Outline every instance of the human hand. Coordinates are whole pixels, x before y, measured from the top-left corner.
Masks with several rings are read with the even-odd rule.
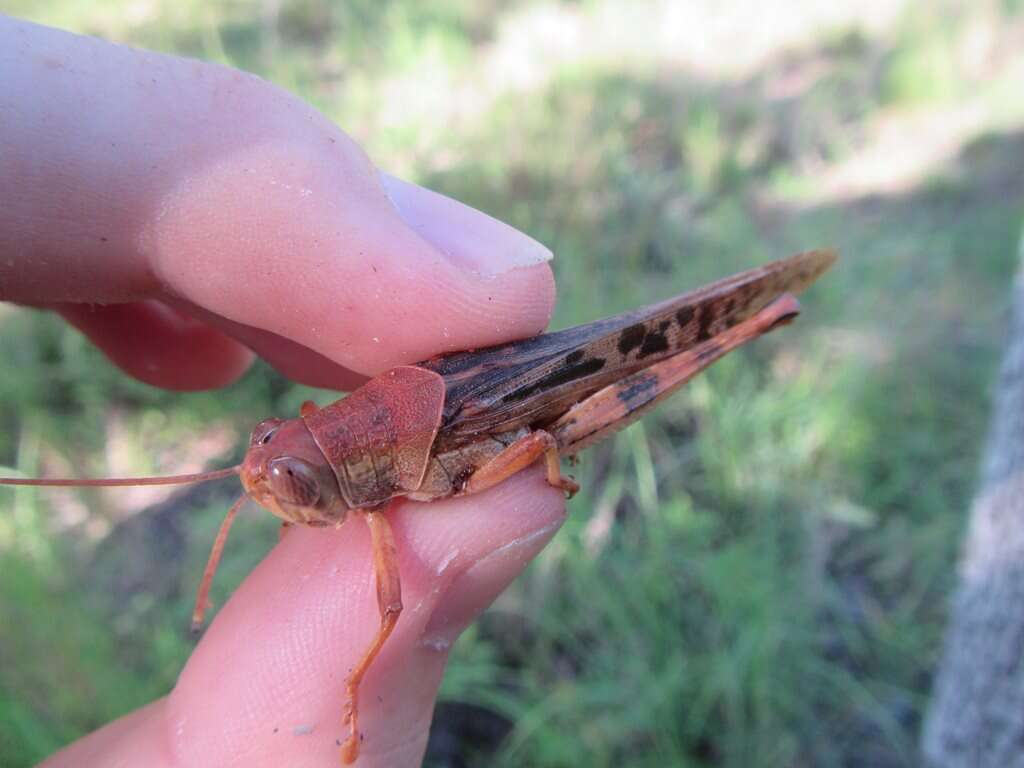
[[[0,182],[8,193],[0,210],[0,298],[56,310],[87,335],[123,370],[151,384],[180,390],[227,385],[246,370],[253,350],[288,376],[310,384],[348,388],[391,365],[416,361],[444,351],[477,347],[540,332],[549,318],[554,295],[548,250],[510,228],[449,199],[379,173],[354,142],[309,107],[256,78],[220,67],[137,51],[0,17]],[[337,530],[294,529],[256,569],[219,613],[168,696],[109,725],[53,756],[45,765],[336,766],[345,676],[370,640],[378,623],[368,532],[358,519]],[[478,496],[429,504],[399,504],[390,514],[399,550],[405,612],[364,682],[361,694],[362,765],[415,766],[423,754],[436,693],[451,640],[514,578],[557,529],[563,517],[563,498],[538,473],[527,473]]]

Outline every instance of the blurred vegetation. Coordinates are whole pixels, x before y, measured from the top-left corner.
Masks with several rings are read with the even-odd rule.
[[[839,268],[807,295],[801,322],[720,364],[651,417],[583,456],[569,522],[529,571],[455,647],[428,751],[428,765],[613,766],[910,765],[953,581],[959,538],[976,473],[1024,207],[1023,16],[1016,2],[769,3],[771,26],[749,17],[745,4],[538,0],[531,2],[242,0],[1,2],[0,10],[72,30],[243,67],[300,93],[354,134],[381,164],[522,227],[555,250],[559,290],[556,327],[593,319],[800,249],[829,245],[845,254]],[[193,645],[185,630],[194,584],[230,490],[213,487],[175,493],[0,491],[0,752],[5,766],[27,766],[74,738],[168,690]],[[52,316],[4,308],[0,312],[0,462],[24,472],[96,474],[176,470],[189,461],[226,461],[251,424],[269,414],[292,414],[308,393],[259,366],[238,385],[216,394],[172,395],[127,380]],[[272,519],[254,516],[237,528],[216,588],[218,605],[274,541]]]

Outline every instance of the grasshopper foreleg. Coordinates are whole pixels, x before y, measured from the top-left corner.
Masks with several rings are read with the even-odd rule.
[[[201,629],[206,611],[210,604],[209,593],[213,578],[218,567],[228,535],[238,512],[244,504],[248,497],[243,495],[231,506],[223,519],[207,562],[197,595],[193,611],[191,627],[193,632],[197,632]]]

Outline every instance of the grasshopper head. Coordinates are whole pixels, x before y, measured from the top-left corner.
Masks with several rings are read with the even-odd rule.
[[[335,475],[302,419],[267,419],[257,425],[253,431],[240,474],[242,483],[248,495],[285,522],[310,525],[341,524],[349,510],[340,493]]]

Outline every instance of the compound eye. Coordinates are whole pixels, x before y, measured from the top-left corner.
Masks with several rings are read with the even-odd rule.
[[[302,507],[311,507],[319,500],[321,492],[315,468],[303,460],[292,457],[278,457],[267,463],[267,470],[271,489],[279,501]]]
[[[274,435],[283,423],[283,419],[277,418],[270,418],[262,421],[253,429],[250,441],[250,446],[266,445],[270,442]]]

